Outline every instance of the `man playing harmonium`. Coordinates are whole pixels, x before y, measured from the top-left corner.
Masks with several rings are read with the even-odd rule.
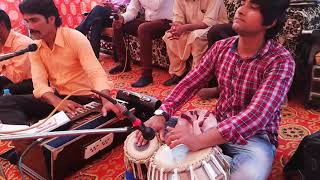
[[[242,0],[241,5],[236,12],[233,23],[233,28],[239,35],[219,41],[205,54],[198,67],[193,70],[177,85],[166,99],[155,116],[152,117],[144,124],[159,132],[162,139],[166,121],[187,101],[197,93],[209,80],[213,72],[217,78],[220,91],[220,96],[214,113],[218,122],[216,127],[211,128],[197,135],[190,131],[186,125],[178,125],[174,128],[168,128],[168,132],[165,137],[165,142],[171,148],[183,143],[192,151],[197,151],[201,149],[218,145],[222,148],[224,155],[230,156],[231,174],[231,179],[266,179],[270,173],[278,142],[278,131],[280,120],[280,107],[293,80],[295,65],[293,58],[285,48],[272,39],[283,26],[285,18],[285,12],[289,4],[288,0],[271,1],[267,0]],[[136,138],[138,146],[146,144],[139,131]]]
[[[70,28],[60,27],[62,22],[59,16],[58,10],[52,0],[25,0],[20,3],[19,8],[28,27],[33,38],[37,40],[38,50],[30,55],[32,77],[34,88],[33,95],[9,96],[0,97],[0,120],[5,124],[29,124],[30,119],[34,119],[38,120],[48,115],[61,102],[62,98],[77,90],[84,89],[86,90],[76,92],[70,99],[65,101],[59,106],[58,110],[73,114],[77,108],[81,108],[83,104],[86,104],[95,100],[92,95],[89,89],[94,89],[100,91],[105,94],[109,95],[113,84],[108,80],[107,75],[95,56],[90,44],[86,37],[78,31]],[[112,110],[116,115],[120,116],[120,112],[117,107],[107,100],[102,98],[102,113],[105,117],[107,111]]]

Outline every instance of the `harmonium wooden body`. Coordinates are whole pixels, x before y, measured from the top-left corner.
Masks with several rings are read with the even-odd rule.
[[[116,146],[123,143],[128,133],[109,133],[109,134],[70,136],[64,136],[46,139],[37,144],[26,153],[23,157],[21,166],[24,173],[35,179],[44,179],[61,180],[75,171],[106,153]],[[88,108],[77,115],[74,115],[80,117],[73,117],[71,122],[59,127],[54,130],[70,130],[93,129],[108,128],[129,126],[131,124],[126,120],[119,120],[112,112],[108,113],[107,117],[103,117],[100,112],[93,112],[92,110],[86,111],[92,108]],[[20,156],[35,140],[20,140],[12,142]],[[100,109],[101,105],[98,103],[89,105],[95,109]]]

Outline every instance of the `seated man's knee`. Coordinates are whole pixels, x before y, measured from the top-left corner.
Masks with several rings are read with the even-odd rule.
[[[137,33],[139,38],[142,38],[150,34],[150,28],[148,23],[141,23],[143,24],[139,25]]]
[[[92,10],[91,13],[96,16],[100,16],[99,15],[104,17],[109,13],[110,15],[111,11],[111,8],[104,7],[99,5],[95,6]]]
[[[274,157],[273,151],[269,150],[256,148],[257,149],[252,149],[251,152],[245,153],[241,155],[235,157],[232,161],[232,170],[231,179],[240,180],[263,180],[267,178],[271,171]]]

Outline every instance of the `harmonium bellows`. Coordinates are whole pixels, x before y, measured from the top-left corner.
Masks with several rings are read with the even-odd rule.
[[[66,136],[53,138],[49,138],[38,144],[22,157],[22,166],[23,172],[34,179],[38,179],[40,180],[45,179],[60,180],[89,163],[93,160],[109,151],[116,146],[123,143],[128,133],[108,133],[110,134],[98,135]],[[101,104],[94,102],[84,106],[85,108],[72,115],[68,115],[72,121],[54,130],[71,130],[94,129],[119,127],[128,126],[130,125],[128,121],[120,120],[111,112],[104,118],[100,112]],[[14,145],[18,154],[21,155],[34,140],[18,140],[13,142]]]

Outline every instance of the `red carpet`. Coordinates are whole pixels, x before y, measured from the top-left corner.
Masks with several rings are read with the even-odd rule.
[[[280,142],[274,163],[272,173],[268,179],[277,180],[283,179],[282,172],[283,167],[295,150],[303,137],[320,129],[320,110],[306,110],[298,99],[289,100],[288,107],[283,108],[282,113],[282,120],[279,132],[280,136],[279,138]],[[123,146],[119,146],[107,154],[103,156],[103,158],[93,162],[66,179],[71,180],[88,180],[99,179],[103,180],[112,179],[123,179],[124,166],[123,161]],[[130,84],[136,80],[140,75],[140,66],[133,65],[133,71],[109,77],[115,82],[115,89],[127,89],[157,97],[162,100],[166,97],[172,88],[168,88],[162,85],[165,80],[169,78],[168,71],[156,69],[153,74],[154,78],[154,83],[146,88],[131,88]],[[217,101],[214,99],[210,101],[206,100],[202,100],[195,96],[191,101],[186,104],[180,111],[184,111],[195,108],[213,108]],[[7,178],[11,180],[21,179],[17,167],[9,164],[7,161],[1,160],[1,162]],[[10,142],[0,142],[0,153],[6,152],[10,148]],[[108,70],[115,65],[111,59],[105,59],[103,62],[105,69]]]

